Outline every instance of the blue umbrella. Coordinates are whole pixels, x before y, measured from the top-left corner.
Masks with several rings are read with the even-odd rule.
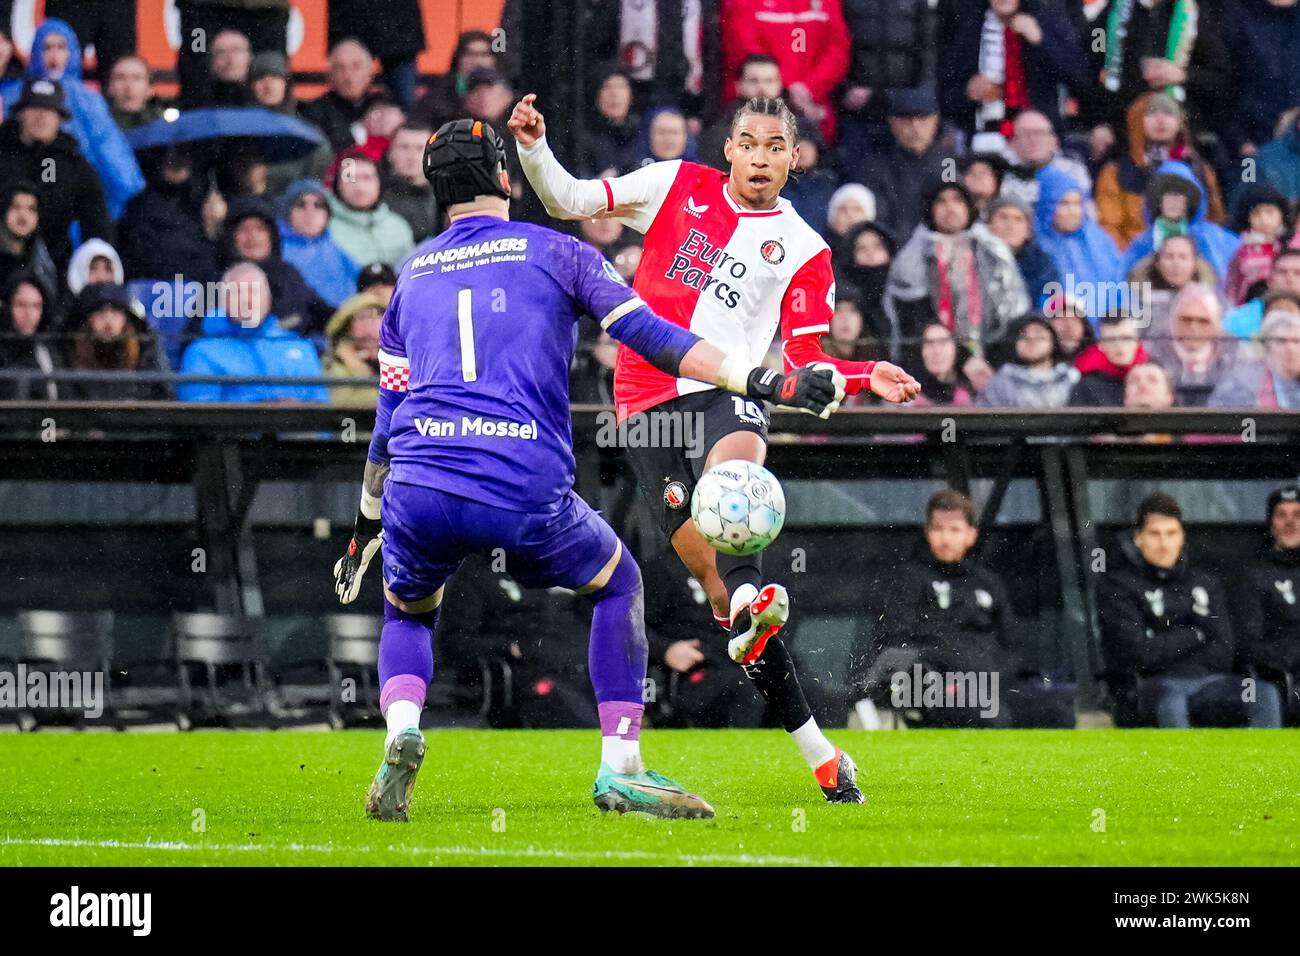
[[[126,132],[127,141],[135,151],[166,147],[175,144],[234,138],[255,140],[263,159],[269,163],[298,159],[308,155],[327,141],[316,128],[295,118],[258,107],[229,107],[225,108],[205,108],[183,111],[174,119],[160,119]]]

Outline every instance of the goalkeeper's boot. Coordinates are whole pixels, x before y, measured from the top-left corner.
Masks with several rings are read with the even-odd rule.
[[[732,660],[743,665],[753,664],[761,657],[770,639],[778,633],[787,621],[789,613],[789,598],[786,589],[778,584],[768,584],[763,587],[748,607],[741,609],[732,625],[728,653]]]
[[[593,788],[593,800],[603,812],[615,811],[620,814],[637,812],[668,819],[709,819],[714,817],[714,809],[699,796],[689,793],[680,785],[655,771],[647,770],[637,773],[617,773],[607,764],[602,761]]]
[[[836,748],[834,757],[816,769],[814,774],[828,803],[862,804],[866,802],[864,795],[856,783],[857,769],[855,763],[848,754]]]
[[[374,778],[366,800],[366,816],[386,822],[407,822],[412,795],[417,775],[423,760],[426,748],[424,739],[417,728],[412,727],[398,734],[386,748],[385,758]]]

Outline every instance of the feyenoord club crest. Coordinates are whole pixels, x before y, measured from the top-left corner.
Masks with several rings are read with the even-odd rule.
[[[683,482],[674,480],[668,483],[665,487],[663,496],[665,505],[670,509],[678,510],[685,506],[689,499]]]
[[[770,264],[775,265],[779,265],[783,260],[785,256],[785,250],[781,243],[775,240],[765,240],[760,247],[760,253],[763,259]]]

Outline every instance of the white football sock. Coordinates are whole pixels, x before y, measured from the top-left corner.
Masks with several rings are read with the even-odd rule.
[[[387,734],[385,742],[385,750],[398,734],[410,728],[414,728],[418,731],[421,710],[421,706],[413,701],[400,699],[391,701],[386,714]]]
[[[803,725],[791,732],[792,737],[809,767],[815,770],[835,757],[835,747],[822,733],[814,718],[810,717]]]
[[[617,773],[642,773],[645,769],[639,747],[639,739],[629,739],[617,736],[602,736],[601,761]]]
[[[730,598],[730,607],[731,619],[734,624],[740,610],[747,608],[758,596],[758,589],[751,584],[746,583],[737,588]]]

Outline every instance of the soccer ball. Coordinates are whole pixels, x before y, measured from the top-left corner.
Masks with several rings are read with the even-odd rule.
[[[694,525],[713,548],[725,554],[744,555],[758,552],[772,543],[781,531],[785,516],[785,502],[783,490],[774,475],[761,465],[743,460],[729,460],[716,465],[701,477],[694,490],[691,501],[691,515]]]

